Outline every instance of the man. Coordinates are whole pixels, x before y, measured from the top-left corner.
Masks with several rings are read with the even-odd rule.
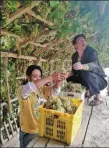
[[[105,76],[106,76],[102,68],[99,63],[98,59],[98,55],[96,50],[95,50],[91,47],[87,45],[86,41],[86,37],[82,34],[78,34],[80,35],[75,36],[72,42],[76,51],[72,56],[72,74],[71,76],[67,78],[67,82],[71,81],[75,83],[81,83],[81,85],[85,86],[87,91],[85,96],[88,98],[91,98],[89,97],[94,96],[94,100],[90,102],[90,105],[97,105],[101,103],[100,95],[100,91],[104,89],[107,85],[107,81],[105,80]]]

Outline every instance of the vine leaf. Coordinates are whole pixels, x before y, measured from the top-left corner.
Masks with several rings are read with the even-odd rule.
[[[50,1],[50,6],[54,8],[55,7],[59,4],[59,1]]]

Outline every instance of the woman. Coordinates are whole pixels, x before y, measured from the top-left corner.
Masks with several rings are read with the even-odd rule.
[[[57,91],[60,86],[60,82],[66,78],[65,74],[61,73],[54,73],[51,75],[44,78],[42,78],[42,71],[40,67],[41,66],[32,65],[28,67],[26,72],[27,80],[19,89],[18,92],[18,96],[20,108],[20,115],[19,113],[20,119],[20,147],[26,147],[31,140],[35,137],[38,132],[38,119],[36,116],[36,110],[41,101],[46,101],[43,99],[48,99],[48,98],[51,94],[51,93],[55,95],[59,92]],[[48,82],[52,82],[56,84],[52,87],[49,87],[45,86]]]

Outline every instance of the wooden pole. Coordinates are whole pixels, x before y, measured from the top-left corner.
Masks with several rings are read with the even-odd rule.
[[[8,76],[8,57],[5,57],[4,65],[5,63],[4,67],[5,65],[5,85],[7,96],[8,107],[9,113],[11,116],[12,110],[11,102],[9,90]]]
[[[1,57],[5,57],[14,58],[20,59],[31,60],[29,61],[33,60],[31,61],[37,61],[39,59],[37,57],[30,56],[18,55],[14,53],[6,52],[2,52],[1,50],[0,55],[1,53]],[[46,61],[46,59],[40,59],[42,61]]]
[[[49,26],[53,26],[54,24],[52,22],[45,20],[44,19],[39,16],[41,15],[36,15],[31,9],[27,11],[28,14],[34,17],[34,18],[43,22],[47,25]]]
[[[24,40],[19,36],[11,32],[1,29],[0,32],[1,30],[1,35],[11,36],[19,40],[20,41]]]

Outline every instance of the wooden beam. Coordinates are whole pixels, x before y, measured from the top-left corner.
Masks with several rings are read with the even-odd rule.
[[[44,44],[36,43],[32,41],[31,40],[30,38],[26,37],[27,38],[22,38],[19,36],[15,34],[5,30],[1,29],[0,32],[1,30],[1,35],[13,36],[14,37],[17,39],[18,39],[19,42],[18,49],[20,49],[26,45],[27,43],[28,45],[28,43],[33,45],[37,47],[42,47],[43,48],[47,46],[49,44]],[[50,32],[49,32],[48,36],[54,34],[56,34],[56,32],[52,31]],[[47,36],[46,33],[45,36]],[[44,36],[44,35],[43,34],[43,36]]]
[[[6,52],[4,52],[0,51],[1,57],[4,57],[15,58],[28,60],[37,61],[39,59],[36,57],[30,56],[18,55],[14,53]],[[41,59],[41,61],[46,61],[46,59]]]
[[[21,37],[15,34],[8,31],[2,29],[1,31],[0,29],[1,35],[5,35],[14,37],[20,41],[22,41]]]
[[[43,44],[43,46],[40,42],[39,44],[38,41],[42,40],[43,38],[45,42],[46,38],[50,37],[48,36],[56,35],[57,32],[55,31],[50,31],[48,32],[47,32],[39,37],[37,40],[36,38],[37,42],[37,43],[33,40],[35,39],[28,38],[24,40],[26,41],[23,41],[19,44],[20,48],[24,47],[25,45],[29,43],[36,46],[36,47],[40,46],[38,47],[45,47],[50,43]]]
[[[65,40],[56,40],[52,41],[50,45],[47,46],[41,50],[35,53],[37,55],[42,54],[42,53],[50,50],[55,44],[59,44],[63,42]]]
[[[37,55],[42,54],[42,53],[47,51],[51,49],[50,48],[54,45],[51,44],[47,46],[41,50],[35,53]],[[55,40],[55,44],[57,41],[58,40]]]
[[[32,16],[36,19],[40,21],[45,23],[45,24],[49,26],[53,26],[54,24],[51,22],[44,19],[39,16],[41,15],[37,15],[31,10],[30,10],[26,12],[28,13],[28,14]]]
[[[24,9],[24,7],[19,9],[14,13],[10,16],[9,20],[7,20],[6,25],[4,27],[12,22],[16,19],[20,17],[20,16],[24,14],[34,7],[39,5],[41,2],[42,1],[34,1],[26,7]]]
[[[22,76],[20,77],[16,77],[16,81],[17,80],[25,79],[26,77],[27,76]]]
[[[29,41],[31,42],[27,42],[37,47],[45,47],[49,44],[45,44],[35,43],[33,41]]]
[[[32,39],[28,38],[25,38],[25,40],[23,40],[23,41],[19,43],[19,49],[24,48],[22,47],[26,46],[26,44],[34,45],[34,46],[38,47],[42,47],[42,48],[47,46],[47,44],[43,44],[45,45],[38,43],[36,43],[30,40]]]
[[[12,109],[10,96],[9,89],[8,76],[8,71],[7,73],[8,69],[8,57],[5,57],[4,67],[5,65],[4,69],[5,67],[5,85],[7,96],[8,107],[9,113],[11,116]]]
[[[57,31],[55,31],[51,30],[53,31],[48,31],[46,32],[37,39],[37,42],[41,42],[39,41],[45,42],[43,41],[47,40],[47,38],[54,36],[54,39],[56,34],[57,34]],[[50,41],[49,39],[49,42],[53,40],[53,37]]]
[[[17,46],[19,46],[19,50],[20,49],[26,45],[30,40],[30,38],[29,37],[25,37],[25,39],[18,43],[20,44]]]

